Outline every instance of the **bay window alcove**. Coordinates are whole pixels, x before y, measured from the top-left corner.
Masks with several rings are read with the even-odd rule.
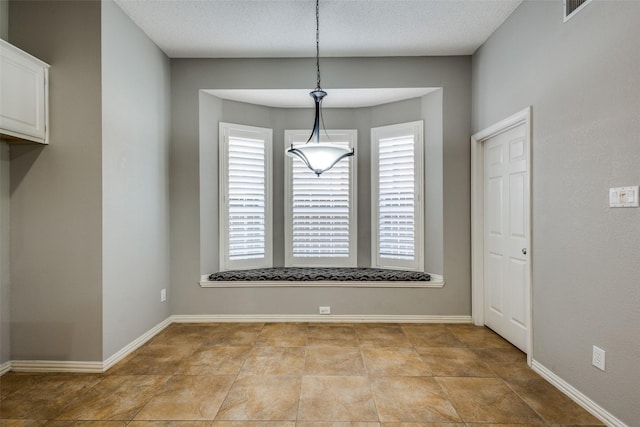
[[[200,91],[200,263],[201,285],[209,280],[208,274],[230,270],[280,267],[391,268],[430,273],[431,285],[442,285],[442,89],[433,89],[414,97],[381,104],[325,108],[325,121],[332,142],[356,147],[356,156],[347,159],[335,170],[336,178],[327,173],[321,176],[303,177],[284,153],[286,147],[307,135],[312,109],[288,105],[268,106],[234,99],[229,93],[243,91]],[[415,151],[417,165],[421,167],[414,183],[423,192],[413,201],[419,205],[420,215],[416,216],[414,257],[411,265],[384,265],[375,257],[381,240],[374,232],[380,217],[373,200],[379,195],[380,182],[371,173],[379,168],[378,144],[373,140],[372,129],[417,122],[424,125],[416,139],[420,150]],[[264,144],[265,172],[265,199],[263,215],[259,219],[265,221],[263,229],[254,229],[260,250],[257,258],[246,257],[240,262],[230,262],[229,241],[232,231],[229,227],[228,183],[223,182],[230,176],[223,168],[229,161],[228,141],[221,126],[234,126],[238,129],[260,130],[271,137],[270,144]],[[331,215],[323,215],[331,209]]]

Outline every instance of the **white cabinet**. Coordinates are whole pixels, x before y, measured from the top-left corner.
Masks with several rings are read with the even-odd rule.
[[[48,73],[49,65],[4,41],[0,39],[0,138],[7,142],[22,142],[31,141],[44,144],[48,144]]]

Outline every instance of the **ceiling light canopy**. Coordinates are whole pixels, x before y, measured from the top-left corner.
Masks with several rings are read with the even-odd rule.
[[[317,84],[315,89],[309,95],[314,99],[315,107],[315,115],[313,128],[310,136],[305,144],[293,145],[286,151],[287,155],[298,158],[304,162],[307,167],[315,173],[318,177],[324,172],[330,169],[337,163],[344,158],[353,156],[355,152],[353,148],[348,148],[329,143],[320,143],[320,133],[321,125],[324,131],[322,116],[322,100],[328,94],[321,87],[321,82],[319,60],[319,0],[316,0],[316,56]]]

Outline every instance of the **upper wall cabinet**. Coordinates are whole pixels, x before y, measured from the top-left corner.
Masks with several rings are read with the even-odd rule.
[[[49,65],[4,41],[0,39],[0,137],[3,141],[13,143],[28,142],[30,141],[48,145],[48,73]]]

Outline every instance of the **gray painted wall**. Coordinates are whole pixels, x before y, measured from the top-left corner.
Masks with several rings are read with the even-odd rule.
[[[478,131],[529,105],[533,115],[532,163],[533,355],[535,359],[630,426],[637,425],[640,418],[640,343],[638,332],[640,328],[640,209],[612,209],[608,207],[608,187],[640,185],[640,3],[634,1],[592,2],[564,25],[562,18],[562,2],[543,2],[525,1],[473,56],[473,130]],[[599,371],[591,365],[592,344],[606,350],[606,372]]]
[[[8,37],[9,10],[9,4],[8,0],[0,0],[0,39],[7,41]]]
[[[168,170],[170,71],[169,60],[113,2],[11,2],[11,42],[51,64],[50,76],[51,142],[49,146],[13,146],[11,153],[11,257],[11,359],[102,361],[112,355],[170,315],[169,305],[160,301],[160,289],[169,289],[169,195]],[[2,361],[9,357],[6,342],[7,312],[2,309]],[[5,259],[2,255],[2,307],[6,306]],[[2,174],[9,171],[3,162]]]
[[[425,124],[424,134],[425,148],[425,212],[425,271],[442,275],[444,262],[443,221],[443,111],[443,89],[428,94],[421,99],[421,105],[422,117]]]
[[[169,207],[168,152],[170,116],[169,60],[113,1],[102,1],[102,186],[103,208],[103,271],[102,275],[103,319],[103,359],[108,358],[170,315],[168,303],[160,303],[160,289],[169,289]]]
[[[5,40],[9,40],[9,0],[0,0],[0,39]]]
[[[8,144],[0,142],[0,364],[4,363],[11,360],[10,341],[10,199],[9,195],[10,189],[10,152]]]
[[[54,1],[13,1],[10,5],[11,16],[9,30],[10,39],[13,44],[50,64],[50,146],[13,146],[11,153],[11,359],[102,361],[102,238],[101,121],[100,2]]]
[[[207,95],[199,93],[200,89],[268,89],[307,88],[314,69],[314,61],[310,59],[238,59],[228,60],[172,59],[171,64],[172,143],[171,148],[171,243],[172,313],[177,314],[210,314],[233,313],[256,314],[316,314],[318,305],[330,304],[336,314],[433,314],[470,315],[470,213],[469,173],[470,99],[471,81],[469,57],[433,57],[429,58],[325,58],[322,62],[323,81],[327,88],[423,87],[442,87],[441,100],[434,97],[418,118],[440,101],[443,127],[433,132],[442,134],[442,194],[441,245],[444,249],[441,263],[447,283],[444,289],[400,290],[318,288],[314,289],[202,289],[197,284],[200,274],[215,270],[217,260],[212,261],[209,255],[214,254],[217,243],[202,242],[203,232],[215,234],[215,226],[204,216],[202,203],[213,204],[215,197],[200,197],[202,176],[215,177],[215,170],[198,170],[210,164],[217,168],[217,154],[211,148],[203,147],[199,132],[216,139],[218,117],[204,113],[199,107]],[[252,125],[274,127],[274,138],[291,122],[281,122],[277,114],[272,117],[263,112],[250,115]],[[369,139],[370,118],[359,120],[354,120],[359,130],[359,150],[364,153],[363,142]],[[222,102],[209,99],[206,103],[226,120],[231,118],[231,108],[225,109]],[[294,114],[300,114],[299,124],[308,128],[308,111],[284,112],[287,118]],[[282,171],[283,158],[276,152],[274,156],[274,169]],[[368,179],[368,170],[359,166],[359,180]],[[325,121],[340,120],[339,116],[332,118],[329,110]],[[274,226],[274,236],[278,234],[279,226],[277,222]],[[277,194],[273,204],[283,203]],[[200,152],[210,158],[203,162]],[[203,125],[202,119],[212,121]],[[334,125],[328,127],[354,127]]]

